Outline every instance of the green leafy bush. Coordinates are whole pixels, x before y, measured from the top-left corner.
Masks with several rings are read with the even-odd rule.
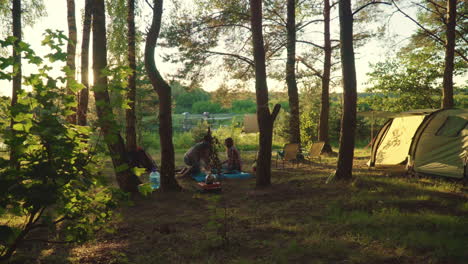
[[[192,113],[201,114],[205,112],[212,113],[223,113],[227,112],[227,110],[221,107],[222,106],[218,103],[216,103],[209,101],[197,101],[199,102],[195,102],[192,107]]]
[[[255,113],[257,105],[256,105],[255,101],[247,99],[245,100],[237,100],[233,102],[232,101],[232,106],[231,111],[235,113]]]
[[[6,111],[9,118],[0,120],[0,137],[5,138],[5,144],[13,151],[15,159],[0,158],[0,217],[9,221],[0,220],[0,260],[9,259],[23,240],[38,239],[48,240],[48,238],[30,238],[31,231],[38,229],[46,229],[53,232],[60,225],[64,242],[81,242],[91,238],[94,232],[103,228],[104,224],[113,216],[112,210],[124,196],[120,191],[103,187],[103,181],[96,170],[98,161],[94,157],[94,150],[88,142],[91,132],[91,128],[69,124],[65,121],[66,117],[74,113],[71,108],[76,106],[75,98],[59,85],[68,81],[66,77],[51,78],[47,73],[51,68],[40,58],[36,56],[26,43],[20,43],[19,48],[28,62],[35,65],[39,69],[37,73],[24,78],[24,84],[32,88],[30,92],[22,91],[18,96],[18,103]],[[66,60],[66,54],[60,51],[65,37],[62,32],[49,31],[43,43],[56,51],[46,56],[50,62]],[[0,64],[2,69],[12,65],[12,58],[0,58]],[[4,47],[12,46],[15,39],[10,37],[5,40],[0,40],[0,44]],[[81,86],[69,79],[71,88],[76,92]],[[15,74],[2,72],[1,79],[9,79]],[[14,124],[10,130],[10,118],[14,119]]]
[[[188,132],[182,132],[180,133],[174,133],[173,137],[173,141],[175,149],[181,149],[185,150],[188,149],[195,144],[195,141],[193,136],[192,133]]]

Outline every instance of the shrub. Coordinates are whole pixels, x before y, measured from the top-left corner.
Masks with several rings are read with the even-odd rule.
[[[38,73],[25,78],[24,83],[32,88],[32,92],[23,92],[18,95],[18,103],[6,111],[10,118],[0,120],[0,135],[14,152],[15,161],[0,157],[0,215],[3,219],[8,218],[16,221],[0,222],[0,261],[9,259],[20,243],[28,239],[32,230],[43,229],[54,231],[61,224],[65,242],[81,242],[88,239],[112,217],[112,210],[117,204],[117,197],[122,197],[119,191],[103,187],[101,178],[96,170],[98,166],[93,154],[94,150],[88,143],[91,128],[68,124],[64,119],[74,112],[70,109],[76,105],[74,96],[66,93],[64,89],[58,88],[57,84],[66,80],[63,76],[55,79],[47,75],[49,67],[43,63],[41,58],[37,57],[27,44],[21,42],[19,46],[25,57],[39,69]],[[61,52],[62,39],[66,37],[61,33],[49,32],[44,42],[57,52],[46,56],[52,61],[66,59],[66,54]],[[1,46],[12,46],[14,37],[0,42]],[[10,57],[0,61],[4,66],[13,61]],[[80,86],[72,82],[71,88],[77,90]],[[7,79],[12,76],[4,73],[0,78]],[[15,122],[11,130],[9,127],[11,117]]]
[[[160,144],[159,133],[155,132],[145,132],[147,131],[143,132],[139,141],[142,143],[140,143],[143,148],[151,152],[152,152],[156,151],[160,149]]]
[[[197,101],[199,102],[195,102],[192,107],[192,113],[196,113],[201,114],[204,112],[215,113],[223,113],[227,112],[226,109],[222,108],[220,104],[209,101]]]
[[[245,99],[247,100],[239,100],[232,102],[232,106],[231,111],[235,113],[255,113],[257,105],[256,104],[253,100]]]
[[[200,142],[207,133],[209,126],[209,125],[206,121],[202,121],[198,123],[197,126],[193,127],[190,132],[195,143],[196,142]]]
[[[189,148],[195,144],[195,141],[193,136],[191,132],[182,132],[180,133],[175,133],[173,134],[173,138],[174,148],[177,149],[183,149],[185,150]]]

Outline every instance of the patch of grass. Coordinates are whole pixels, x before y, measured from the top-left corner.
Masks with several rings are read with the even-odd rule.
[[[149,198],[134,201],[134,205],[119,209],[123,217],[111,223],[118,232],[100,235],[97,240],[83,245],[73,245],[71,250],[60,251],[64,246],[56,245],[57,253],[43,255],[37,260],[44,263],[49,259],[64,263],[256,263],[464,263],[468,256],[466,238],[468,234],[468,194],[462,183],[432,178],[408,178],[402,172],[367,168],[368,149],[358,149],[355,153],[354,181],[350,184],[340,183],[325,184],[326,178],[336,167],[336,157],[323,157],[321,163],[303,164],[297,167],[288,164],[285,169],[273,168],[272,175],[273,186],[264,190],[254,190],[255,179],[223,181],[223,192],[218,195],[194,193],[192,181],[181,181],[186,189],[180,193],[153,192]],[[256,152],[241,151],[245,169],[249,169]],[[229,242],[220,247],[224,231],[224,208],[228,209],[227,235]],[[176,166],[182,165],[183,151],[176,154]],[[152,152],[154,158],[159,162],[159,154]]]

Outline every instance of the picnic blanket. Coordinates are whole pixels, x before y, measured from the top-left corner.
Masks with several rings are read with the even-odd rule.
[[[224,179],[244,179],[251,178],[253,175],[249,173],[238,171],[231,171],[233,172],[217,174],[216,177],[221,180]],[[205,180],[206,174],[201,172],[192,175],[192,177],[195,181],[200,182],[206,181]]]

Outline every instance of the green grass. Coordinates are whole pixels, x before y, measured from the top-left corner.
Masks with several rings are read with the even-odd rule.
[[[264,190],[254,190],[255,179],[243,180],[227,180],[223,182],[223,191],[220,195],[202,194],[193,191],[193,182],[186,180],[180,182],[186,190],[179,193],[163,193],[156,191],[148,198],[135,199],[133,206],[121,208],[121,217],[110,224],[118,230],[113,234],[101,233],[96,240],[82,245],[55,245],[38,247],[24,246],[17,254],[18,263],[282,263],[465,263],[468,258],[468,190],[462,182],[433,178],[409,178],[397,170],[370,169],[365,166],[368,149],[358,149],[356,153],[354,179],[351,184],[339,183],[325,184],[326,179],[334,170],[337,157],[323,157],[319,163],[303,164],[297,168],[289,164],[286,169],[273,169],[272,180],[273,186]],[[255,153],[243,151],[242,155],[247,167],[253,160]],[[176,154],[177,166],[182,165],[182,151]],[[157,153],[152,153],[158,161]],[[38,252],[31,255],[31,250]]]

